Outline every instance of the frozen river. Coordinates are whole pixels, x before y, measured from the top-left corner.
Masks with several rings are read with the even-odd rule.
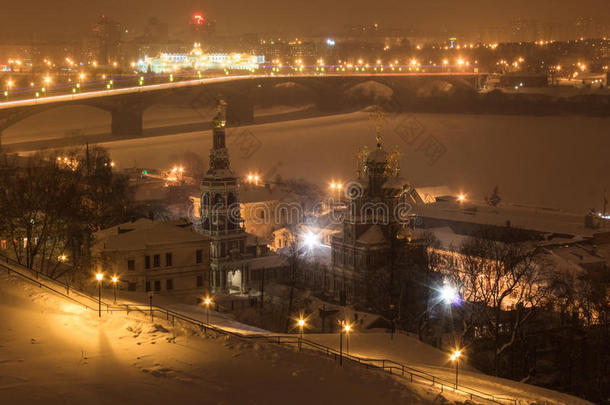
[[[503,200],[584,213],[588,209],[601,207],[604,189],[610,189],[610,119],[575,116],[540,117],[448,114],[404,114],[385,117],[383,128],[384,146],[389,150],[398,147],[402,153],[401,174],[417,186],[445,185],[474,199],[482,199],[498,184]],[[375,142],[375,124],[367,111],[346,114],[257,125],[229,129],[229,145],[233,168],[239,173],[256,172],[268,180],[279,173],[283,178],[302,177],[321,185],[336,181],[348,181],[356,176],[356,153],[363,144],[373,149]],[[211,144],[211,131],[202,131],[103,143],[120,167],[137,167],[165,168],[175,163],[170,160],[171,156],[183,152],[195,152],[206,158]],[[6,131],[4,143],[61,136],[65,133],[56,117],[35,117]],[[147,112],[145,126],[179,124],[211,119],[211,112],[164,109]],[[73,114],[68,127],[87,133],[107,131],[107,118],[100,112],[84,109],[81,114]]]

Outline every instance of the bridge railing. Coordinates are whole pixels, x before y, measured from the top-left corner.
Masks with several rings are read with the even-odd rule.
[[[476,400],[499,404],[517,405],[517,399],[507,396],[488,393],[472,388],[451,382],[422,370],[388,359],[376,359],[353,355],[296,335],[288,335],[257,333],[245,334],[194,318],[167,308],[155,305],[111,304],[65,283],[51,278],[40,272],[23,266],[8,257],[0,255],[0,268],[6,270],[8,274],[17,276],[39,287],[62,297],[89,310],[98,311],[101,306],[104,313],[136,313],[154,319],[163,320],[175,326],[177,321],[196,328],[205,333],[212,332],[248,341],[258,341],[281,345],[285,345],[316,352],[336,361],[346,361],[350,363],[367,369],[384,371],[390,374],[407,380],[412,383],[424,384],[439,388],[441,392],[447,391]]]

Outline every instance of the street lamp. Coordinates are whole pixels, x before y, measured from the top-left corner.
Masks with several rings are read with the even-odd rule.
[[[440,299],[447,305],[450,305],[459,303],[460,299],[459,293],[458,293],[457,289],[448,283],[445,283],[439,291],[440,295]]]
[[[204,304],[206,305],[206,323],[208,324],[210,323],[209,318],[210,304],[211,306],[212,300],[210,297],[206,297],[204,300]]]
[[[117,292],[117,284],[118,278],[116,275],[112,277],[113,286],[114,294],[114,304],[116,304]]]
[[[98,317],[101,318],[101,286],[103,278],[103,274],[101,273],[97,273],[96,276],[95,276],[98,282]]]
[[[303,330],[305,325],[305,321],[302,317],[297,320],[297,321],[300,331],[299,346],[299,350],[301,350],[301,346],[303,337]]]
[[[346,344],[348,345],[348,335],[351,330],[351,325],[349,324],[344,320],[342,321],[338,321],[340,325],[340,343],[339,348],[340,354],[339,358],[340,362],[340,365],[342,365],[343,349],[343,334],[346,333]],[[349,349],[347,346],[347,351],[349,355]]]
[[[451,354],[450,358],[452,362],[455,362],[456,375],[455,388],[457,391],[458,387],[458,375],[459,363],[459,359],[461,355],[461,351],[459,350],[453,350],[455,351]]]
[[[349,324],[345,324],[344,329],[344,330],[346,334],[346,351],[348,355],[349,353],[349,334],[351,330],[351,325]]]
[[[8,80],[7,83],[7,92],[6,90],[5,95],[8,101],[9,94],[11,91],[12,87],[14,83],[12,80]]]

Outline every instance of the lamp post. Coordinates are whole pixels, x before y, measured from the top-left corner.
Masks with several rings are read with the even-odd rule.
[[[301,350],[303,335],[303,330],[305,325],[305,321],[303,318],[299,318],[301,319],[298,319],[297,323],[299,327],[300,331],[299,346],[299,350]]]
[[[347,324],[345,324],[344,328],[346,335],[346,351],[349,356],[349,333],[351,330],[351,325]]]
[[[5,93],[7,100],[8,100],[10,92],[11,92],[13,84],[14,84],[12,80],[8,80],[7,83],[7,91]]]
[[[101,273],[97,273],[96,276],[96,278],[98,282],[98,317],[101,318],[101,286],[103,278],[103,274]]]
[[[461,355],[461,351],[460,350],[456,350],[451,354],[450,358],[452,362],[455,362],[456,377],[455,386],[456,391],[458,388],[458,375],[459,363],[459,359]]]
[[[117,292],[117,284],[118,278],[116,275],[112,277],[113,286],[114,294],[114,304],[116,304]]]
[[[206,305],[206,323],[209,324],[209,312],[212,301],[210,297],[206,297],[204,300],[204,304]]]

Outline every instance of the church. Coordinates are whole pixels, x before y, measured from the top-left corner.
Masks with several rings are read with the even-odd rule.
[[[365,148],[358,153],[358,177],[347,185],[345,192],[348,202],[348,208],[342,223],[342,231],[331,238],[331,271],[325,284],[335,299],[344,304],[357,303],[370,305],[373,301],[382,308],[391,305],[393,295],[404,293],[402,289],[409,280],[417,278],[424,264],[424,247],[413,239],[414,216],[411,207],[415,203],[414,191],[409,182],[400,176],[399,159],[399,151],[386,152],[382,144],[381,129],[378,125],[376,148],[370,152]]]
[[[238,193],[239,186],[237,177],[230,167],[229,155],[226,143],[226,103],[220,100],[213,124],[213,145],[210,151],[209,168],[201,182],[200,215],[200,232],[210,238],[210,258],[209,293],[222,293],[241,292],[246,290],[249,279],[249,261],[252,257],[246,251],[247,237],[243,218],[241,217]]]

